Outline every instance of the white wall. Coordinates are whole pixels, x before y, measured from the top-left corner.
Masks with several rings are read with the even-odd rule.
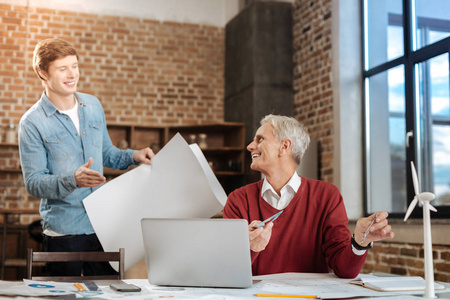
[[[334,161],[333,166],[334,172],[333,176],[335,185],[339,188],[343,197],[349,219],[355,220],[363,216],[364,195],[363,190],[363,156],[362,107],[361,101],[362,97],[361,76],[361,38],[359,4],[359,0],[332,0],[332,17],[333,81],[334,135]]]
[[[87,13],[133,17],[150,19],[162,21],[173,21],[187,23],[203,24],[224,27],[228,21],[236,15],[243,6],[243,0],[78,0],[74,1],[64,0],[0,0],[0,3],[4,3],[12,5],[46,8]]]

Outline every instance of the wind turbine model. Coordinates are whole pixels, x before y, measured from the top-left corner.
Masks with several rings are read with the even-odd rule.
[[[423,216],[424,238],[424,250],[425,272],[425,279],[426,283],[424,297],[427,298],[435,298],[434,282],[432,245],[431,234],[430,209],[435,212],[438,211],[429,202],[435,199],[435,194],[428,192],[424,192],[420,193],[420,187],[415,167],[413,162],[411,162],[411,166],[413,183],[415,192],[415,196],[408,208],[405,216],[404,221],[406,221],[417,204],[418,200],[423,206]]]

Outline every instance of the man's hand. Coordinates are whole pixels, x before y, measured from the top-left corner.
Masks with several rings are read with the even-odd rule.
[[[106,182],[106,178],[103,176],[98,172],[90,169],[93,163],[93,158],[89,158],[89,159],[88,163],[84,164],[80,168],[76,170],[74,174],[76,183],[79,187],[94,187],[99,186],[104,183]]]
[[[257,225],[262,221],[256,220],[255,220],[250,223],[249,227],[249,231],[250,249],[255,252],[259,252],[265,249],[270,240],[272,232],[273,224],[272,222],[266,224],[265,227],[259,227],[258,229]]]
[[[150,164],[151,164],[151,160],[155,155],[152,150],[148,147],[145,148],[137,151],[133,154],[133,160],[139,163]]]
[[[357,221],[354,233],[355,237],[355,241],[360,245],[364,247],[368,245],[373,241],[382,240],[388,238],[392,239],[394,237],[394,233],[391,231],[391,227],[388,223],[387,216],[388,218],[388,213],[385,211],[375,213],[370,216],[365,218],[361,218]],[[374,224],[370,228],[369,233],[362,244],[361,241],[366,231],[369,227],[372,221],[376,217]],[[376,218],[377,213],[378,215]]]

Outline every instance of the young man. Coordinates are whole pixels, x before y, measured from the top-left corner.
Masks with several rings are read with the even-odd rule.
[[[41,199],[40,212],[43,219],[44,251],[104,251],[96,235],[81,201],[106,182],[103,173],[103,166],[123,170],[134,164],[143,163],[150,164],[154,154],[150,148],[139,150],[120,150],[113,146],[107,131],[104,112],[98,99],[90,95],[76,92],[79,78],[78,56],[73,46],[61,39],[47,39],[38,43],[34,51],[33,66],[45,89],[39,101],[30,108],[21,119],[19,125],[19,147],[21,163],[26,189],[30,195]],[[48,273],[53,276],[66,275],[103,275],[115,272],[108,263],[53,263],[48,265]]]
[[[288,272],[328,273],[330,267],[339,277],[353,278],[357,276],[365,262],[366,250],[371,248],[372,242],[394,236],[387,219],[388,214],[384,211],[358,220],[353,237],[347,227],[348,221],[342,197],[336,187],[328,183],[297,176],[296,168],[308,146],[310,139],[305,127],[293,118],[281,116],[268,115],[262,119],[261,126],[257,131],[253,141],[247,147],[252,157],[251,169],[258,171],[266,176],[263,180],[238,189],[229,195],[224,211],[224,218],[242,218],[248,220],[253,275],[259,275]],[[258,223],[281,211],[283,211],[276,220],[263,227],[258,227]],[[364,239],[363,237],[374,217],[377,216],[369,234]]]

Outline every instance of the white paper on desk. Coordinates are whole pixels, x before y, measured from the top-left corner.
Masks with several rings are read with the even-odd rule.
[[[421,277],[417,276],[397,276],[379,277],[371,275],[364,274],[360,274],[358,277],[348,282],[354,284],[360,285],[365,287],[379,291],[424,291],[426,284],[425,280]],[[440,290],[445,289],[445,286],[435,282],[434,285],[436,290]]]
[[[384,292],[377,291],[360,286],[348,283],[348,279],[338,277],[334,274],[330,273],[283,273],[277,274],[254,276],[252,280],[262,280],[252,286],[260,293],[269,294],[285,294],[316,295],[323,299],[331,299],[357,297],[377,297],[382,296],[386,297],[395,296],[406,295],[423,294],[423,291]],[[444,292],[441,289],[435,293]]]
[[[199,147],[195,143],[189,146],[178,132],[155,156],[152,160],[152,165],[142,165],[112,180],[83,200],[85,208],[96,233],[105,251],[116,251],[120,248],[125,248],[125,269],[129,268],[145,258],[140,221],[144,218],[209,218],[223,209],[227,196],[214,174]]]

